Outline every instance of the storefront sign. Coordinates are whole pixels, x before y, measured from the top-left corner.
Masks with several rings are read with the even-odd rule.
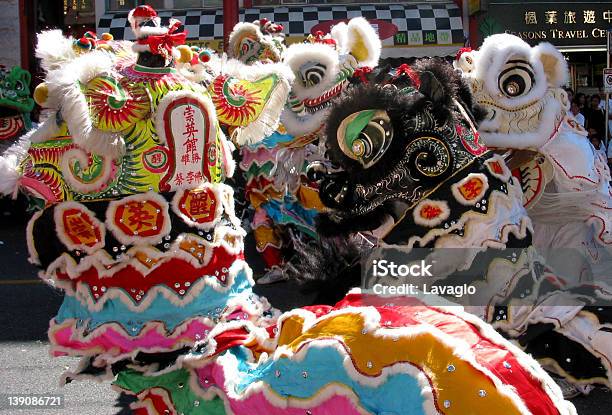
[[[376,19],[368,19],[369,23],[374,27],[378,34],[380,39],[383,40],[391,37],[395,35],[398,29],[396,25],[388,21]],[[311,32],[313,35],[318,31],[325,33],[330,33],[333,26],[341,22],[348,22],[348,19],[337,19],[319,23],[312,27]]]
[[[603,82],[604,87],[604,91],[607,95],[612,93],[612,68],[605,68],[603,72],[603,78],[604,84]]]
[[[503,32],[514,34],[531,44],[547,41],[557,46],[606,46],[607,30],[612,24],[612,3],[571,2],[543,3],[533,3],[529,2],[513,3],[505,2],[501,4],[490,2],[488,12],[480,20],[480,30],[482,37]]]

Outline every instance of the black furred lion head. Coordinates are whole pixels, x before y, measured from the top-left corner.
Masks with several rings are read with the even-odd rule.
[[[338,169],[331,173],[319,166],[313,166],[311,173],[320,183],[320,193],[323,203],[331,209],[319,217],[320,232],[330,236],[375,229],[385,222],[389,216],[396,221],[428,194],[486,150],[479,144],[474,126],[483,112],[473,104],[468,88],[451,66],[439,59],[424,59],[409,68],[406,64],[390,71],[387,67],[369,75],[365,83],[354,86],[335,102],[328,117],[325,133],[328,157]]]

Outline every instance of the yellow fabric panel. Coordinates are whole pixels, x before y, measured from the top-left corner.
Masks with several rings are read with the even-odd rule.
[[[303,317],[296,315],[292,315],[292,316],[283,321],[282,328],[281,332],[279,333],[278,342],[278,346],[289,344],[301,335],[303,329],[304,321]]]
[[[266,226],[260,226],[254,229],[254,236],[258,250],[263,250],[267,245],[271,245],[278,248],[281,244],[281,240],[277,235],[274,229]]]
[[[320,338],[332,338],[341,339],[350,353],[355,369],[368,376],[380,376],[382,369],[399,362],[408,362],[424,372],[431,382],[436,400],[445,413],[463,415],[477,413],[502,414],[506,415],[521,414],[510,398],[501,394],[490,379],[470,364],[454,355],[454,349],[429,332],[424,332],[405,337],[379,337],[367,332],[363,335],[364,320],[361,314],[347,313],[320,320],[317,324],[288,344],[289,348],[295,353],[303,343]],[[288,325],[289,334],[283,337],[284,325],[281,329],[281,337],[288,339],[295,335],[295,320]],[[452,402],[450,408],[442,408],[445,400]],[[485,397],[478,396],[481,389],[487,393]],[[451,364],[456,368],[450,373],[447,367]]]
[[[319,195],[317,191],[309,187],[302,185],[298,190],[298,199],[305,208],[310,209],[315,209],[321,211],[325,209],[325,207],[321,201]]]

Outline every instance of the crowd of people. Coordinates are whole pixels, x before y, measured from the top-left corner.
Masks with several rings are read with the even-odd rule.
[[[612,146],[608,145],[612,132],[612,110],[608,118],[608,138],[606,141],[606,109],[605,98],[598,94],[588,95],[580,92],[576,93],[571,89],[567,87],[566,91],[570,102],[571,102],[570,111],[577,122],[588,131],[588,138],[596,150],[602,153],[607,157],[609,165],[612,165]],[[612,108],[612,98],[609,98],[609,107]]]

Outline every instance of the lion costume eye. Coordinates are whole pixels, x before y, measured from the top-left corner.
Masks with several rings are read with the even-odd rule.
[[[388,148],[393,138],[393,128],[388,114],[383,110],[364,110],[350,115],[343,120],[338,129],[337,138],[339,146],[343,153],[348,157],[359,162],[366,169],[375,164],[383,155]]]
[[[506,64],[500,74],[498,80],[498,86],[501,92],[508,98],[515,98],[526,94],[530,92],[534,84],[534,75],[532,67],[528,62],[521,60],[509,60]]]
[[[314,86],[319,84],[325,76],[326,69],[327,69],[325,65],[319,63],[313,64],[300,69],[300,77],[303,84],[308,87]]]

